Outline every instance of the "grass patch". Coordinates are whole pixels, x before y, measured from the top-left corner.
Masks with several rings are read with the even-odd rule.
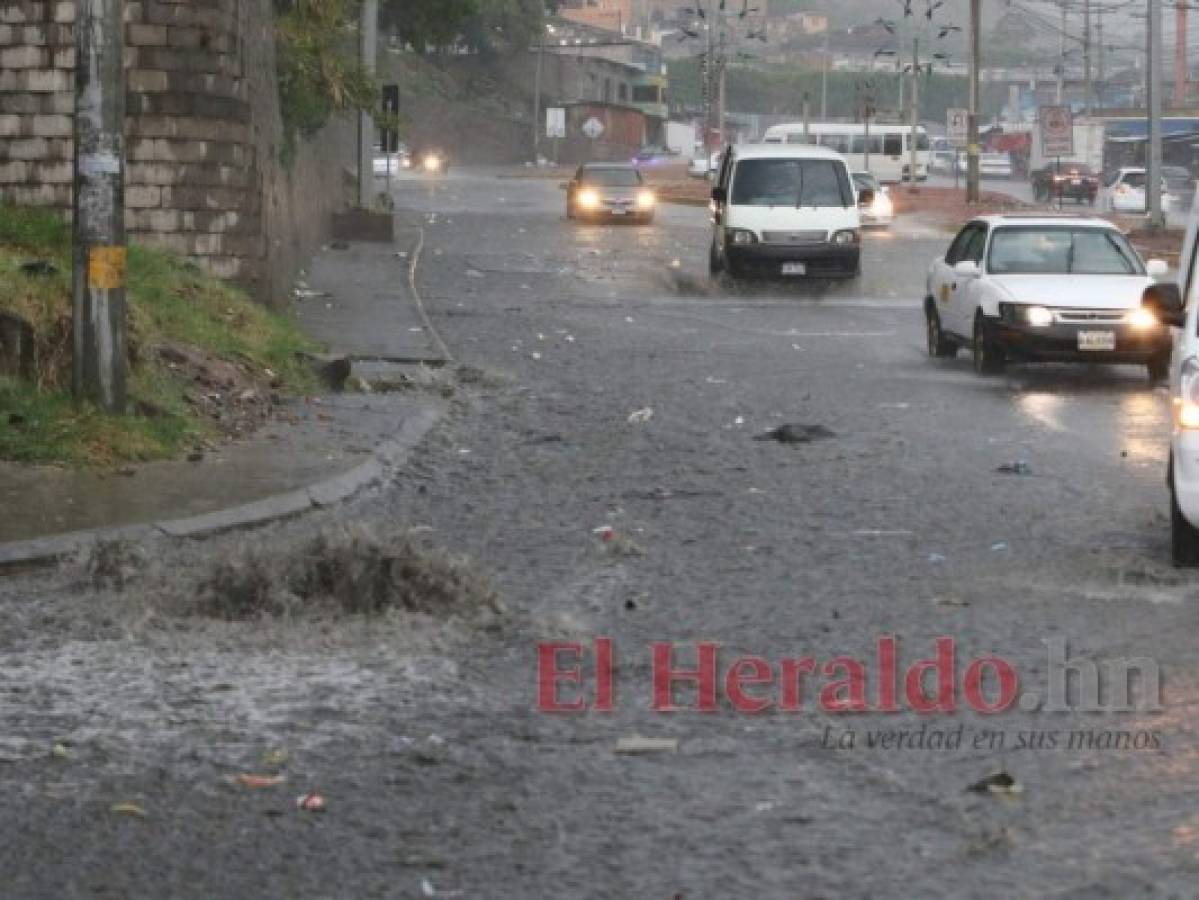
[[[187,402],[188,381],[185,374],[164,364],[151,349],[164,344],[185,345],[236,365],[248,381],[271,385],[283,392],[302,393],[315,387],[314,377],[299,355],[316,349],[290,319],[253,302],[243,291],[205,275],[194,265],[167,252],[139,246],[130,247],[127,297],[130,359],[129,388],[131,416],[108,416],[74,403],[69,393],[71,356],[71,245],[68,225],[48,211],[0,205],[0,309],[28,321],[35,331],[36,359],[32,383],[0,378],[0,459],[105,466],[122,462],[170,458],[219,431],[219,424]],[[54,270],[40,275],[24,272],[22,264],[36,260],[50,263]]]

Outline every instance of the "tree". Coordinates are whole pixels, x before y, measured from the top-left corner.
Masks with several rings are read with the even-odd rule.
[[[459,43],[480,53],[518,52],[535,43],[547,13],[556,10],[559,0],[382,0],[380,13],[381,27],[421,53],[428,49],[441,50]]]

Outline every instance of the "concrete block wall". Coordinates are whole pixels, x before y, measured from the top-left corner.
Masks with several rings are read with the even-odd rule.
[[[289,223],[264,208],[289,209],[294,205],[278,201],[280,123],[277,104],[271,0],[129,0],[125,3],[127,96],[126,147],[126,223],[132,240],[181,252],[215,275],[250,284],[276,303],[283,276],[272,268],[270,247],[285,245]],[[68,214],[71,209],[76,0],[0,0],[0,200],[56,208]],[[307,199],[307,205],[341,207],[341,190],[325,200]],[[287,261],[294,265],[294,246]]]

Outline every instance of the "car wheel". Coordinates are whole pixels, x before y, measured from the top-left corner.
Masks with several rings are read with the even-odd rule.
[[[720,257],[714,240],[710,245],[709,260],[709,275],[716,276],[720,275],[724,268],[722,261]]]
[[[928,355],[933,358],[951,358],[956,357],[958,346],[946,337],[942,330],[938,314],[931,300],[926,302],[926,326]]]
[[[1199,567],[1199,530],[1186,519],[1179,506],[1173,485],[1173,478],[1171,474],[1170,496],[1171,506],[1171,555],[1173,564],[1177,567]]]
[[[1171,356],[1169,352],[1165,352],[1157,355],[1149,359],[1146,364],[1149,379],[1152,384],[1158,384],[1166,380],[1169,376],[1169,369]]]
[[[1002,349],[986,340],[986,330],[984,317],[980,311],[975,317],[973,333],[973,363],[976,373],[982,375],[997,374],[1003,370],[1005,361]]]

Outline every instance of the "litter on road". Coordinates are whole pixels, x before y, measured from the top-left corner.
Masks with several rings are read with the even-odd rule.
[[[653,417],[653,408],[646,407],[632,412],[628,417],[627,421],[632,424],[648,423]]]
[[[1017,794],[1023,791],[1022,785],[1010,774],[1002,771],[988,776],[969,786],[968,790],[979,793],[1006,794]]]
[[[633,735],[619,739],[615,747],[615,753],[625,755],[635,755],[661,753],[677,753],[679,742],[674,738],[655,738]]]
[[[754,440],[761,441],[776,441],[780,443],[810,443],[817,440],[827,439],[835,437],[835,433],[822,425],[807,425],[799,423],[786,423],[760,435],[755,435]]]

